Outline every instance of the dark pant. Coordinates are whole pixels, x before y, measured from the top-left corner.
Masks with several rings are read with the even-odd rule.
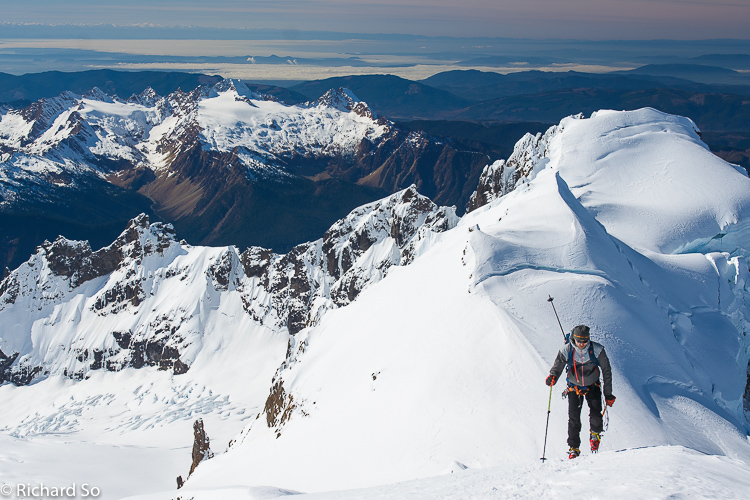
[[[581,426],[581,411],[583,404],[584,397],[588,404],[590,411],[589,416],[590,430],[596,433],[600,433],[603,429],[602,412],[601,391],[599,386],[593,384],[585,395],[579,395],[574,391],[568,392],[569,411],[568,434],[568,446],[579,449],[581,441],[580,436]]]

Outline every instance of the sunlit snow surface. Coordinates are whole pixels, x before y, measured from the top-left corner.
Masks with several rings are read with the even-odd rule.
[[[98,374],[80,383],[50,377],[29,387],[0,386],[2,445],[0,475],[5,481],[99,482],[106,499],[138,494],[143,499],[274,498],[296,492],[314,493],[307,498],[745,498],[750,487],[750,447],[742,398],[747,375],[748,225],[750,218],[750,179],[706,150],[691,121],[647,109],[634,112],[599,112],[589,119],[568,118],[546,136],[548,156],[534,159],[533,177],[511,193],[464,217],[454,230],[432,236],[411,265],[392,269],[384,280],[365,289],[351,305],[327,312],[318,326],[300,331],[292,340],[291,357],[280,367],[287,341],[280,334],[253,327],[230,302],[218,302],[208,313],[204,337],[212,340],[197,351],[190,372],[175,377],[152,369]],[[550,391],[543,381],[563,340],[547,298],[551,295],[566,330],[585,322],[610,354],[616,399],[599,455],[565,461],[567,408],[560,383],[553,388],[545,464],[540,463]],[[174,490],[176,474],[186,475],[190,463],[191,423],[202,416],[217,456],[201,464],[181,492]],[[274,377],[294,400],[290,418],[269,428],[262,408]],[[78,461],[80,468],[49,463],[54,456]],[[140,476],[125,473],[131,463],[149,470]],[[104,460],[111,460],[113,471],[100,470]],[[244,321],[242,332],[231,326]]]

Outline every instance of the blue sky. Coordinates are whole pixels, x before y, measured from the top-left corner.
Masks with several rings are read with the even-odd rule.
[[[750,0],[430,0],[251,0],[113,0],[3,0],[1,21],[9,22],[60,24],[84,24],[105,23],[129,25],[147,23],[165,26],[183,25],[234,28],[264,28],[339,31],[359,33],[402,33],[428,35],[589,39],[660,39],[750,38]]]

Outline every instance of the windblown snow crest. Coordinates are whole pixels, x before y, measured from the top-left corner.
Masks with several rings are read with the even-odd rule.
[[[43,375],[60,374],[81,380],[90,370],[103,369],[117,372],[125,367],[155,366],[178,374],[187,371],[194,359],[214,308],[229,294],[238,297],[242,313],[277,332],[293,334],[318,323],[326,310],[351,303],[366,286],[381,280],[392,266],[406,265],[429,246],[433,234],[453,228],[458,220],[454,208],[438,207],[411,187],[387,198],[360,208],[332,226],[320,240],[299,245],[283,256],[254,246],[241,253],[234,247],[212,248],[191,246],[177,241],[170,225],[149,222],[147,215],[136,218],[113,244],[93,253],[87,242],[70,241],[60,237],[53,243],[45,242],[30,259],[0,283],[0,320],[4,326],[0,340],[1,379],[22,386]]]

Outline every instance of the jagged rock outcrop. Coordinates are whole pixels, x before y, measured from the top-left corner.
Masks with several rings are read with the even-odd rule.
[[[545,161],[548,157],[550,141],[563,130],[562,125],[554,125],[543,134],[539,133],[535,135],[527,134],[515,145],[513,153],[507,160],[499,160],[485,167],[482,171],[476,191],[472,194],[465,210],[470,212],[512,191],[519,182],[531,180],[539,170],[544,167]],[[582,118],[581,114],[573,118]]]
[[[192,451],[192,463],[189,472],[188,477],[192,474],[198,465],[204,460],[211,459],[214,455],[210,448],[210,440],[204,428],[203,420],[199,418],[193,423],[194,437],[194,441]]]
[[[245,287],[243,294],[243,302],[248,313],[260,321],[270,321],[287,327],[292,334],[315,324],[326,310],[348,304],[367,286],[382,279],[391,267],[410,263],[429,243],[428,235],[445,231],[455,226],[458,221],[454,208],[437,206],[412,186],[381,201],[360,207],[330,227],[322,239],[297,246],[285,255],[275,255],[269,250],[254,247],[247,250],[240,256],[246,276],[257,276],[259,287]]]
[[[146,297],[146,281],[143,265],[145,259],[157,260],[167,253],[180,251],[172,227],[161,223],[151,224],[148,216],[142,215],[130,222],[124,232],[110,245],[93,253],[88,242],[71,241],[61,237],[51,243],[45,242],[31,259],[13,272],[0,283],[0,316],[15,318],[24,307],[44,317],[81,296],[86,296],[83,306],[76,306],[77,316],[85,312],[101,318],[111,317],[126,311],[135,312]],[[184,340],[177,332],[173,316],[158,315],[138,329],[124,328],[101,332],[104,336],[99,347],[91,347],[83,338],[62,349],[67,352],[68,361],[52,371],[76,379],[84,378],[88,371],[102,369],[117,371],[129,366],[136,367],[153,366],[179,374],[190,368],[180,358],[180,343]],[[29,384],[37,375],[50,373],[48,355],[30,352],[22,353],[22,346],[17,343],[11,355],[4,355],[2,378],[17,385]],[[2,328],[0,332],[0,341],[7,340],[9,332]],[[90,287],[91,283],[104,279],[105,283],[100,287]],[[51,320],[50,328],[55,326],[55,320]],[[34,319],[29,319],[29,329]],[[16,327],[21,320],[15,319]]]
[[[210,440],[206,432],[205,432],[203,420],[199,418],[193,423],[194,437],[194,441],[192,451],[192,463],[187,478],[189,478],[193,473],[199,464],[203,461],[213,458],[214,454],[210,448]],[[178,490],[185,484],[181,475],[176,478]]]

